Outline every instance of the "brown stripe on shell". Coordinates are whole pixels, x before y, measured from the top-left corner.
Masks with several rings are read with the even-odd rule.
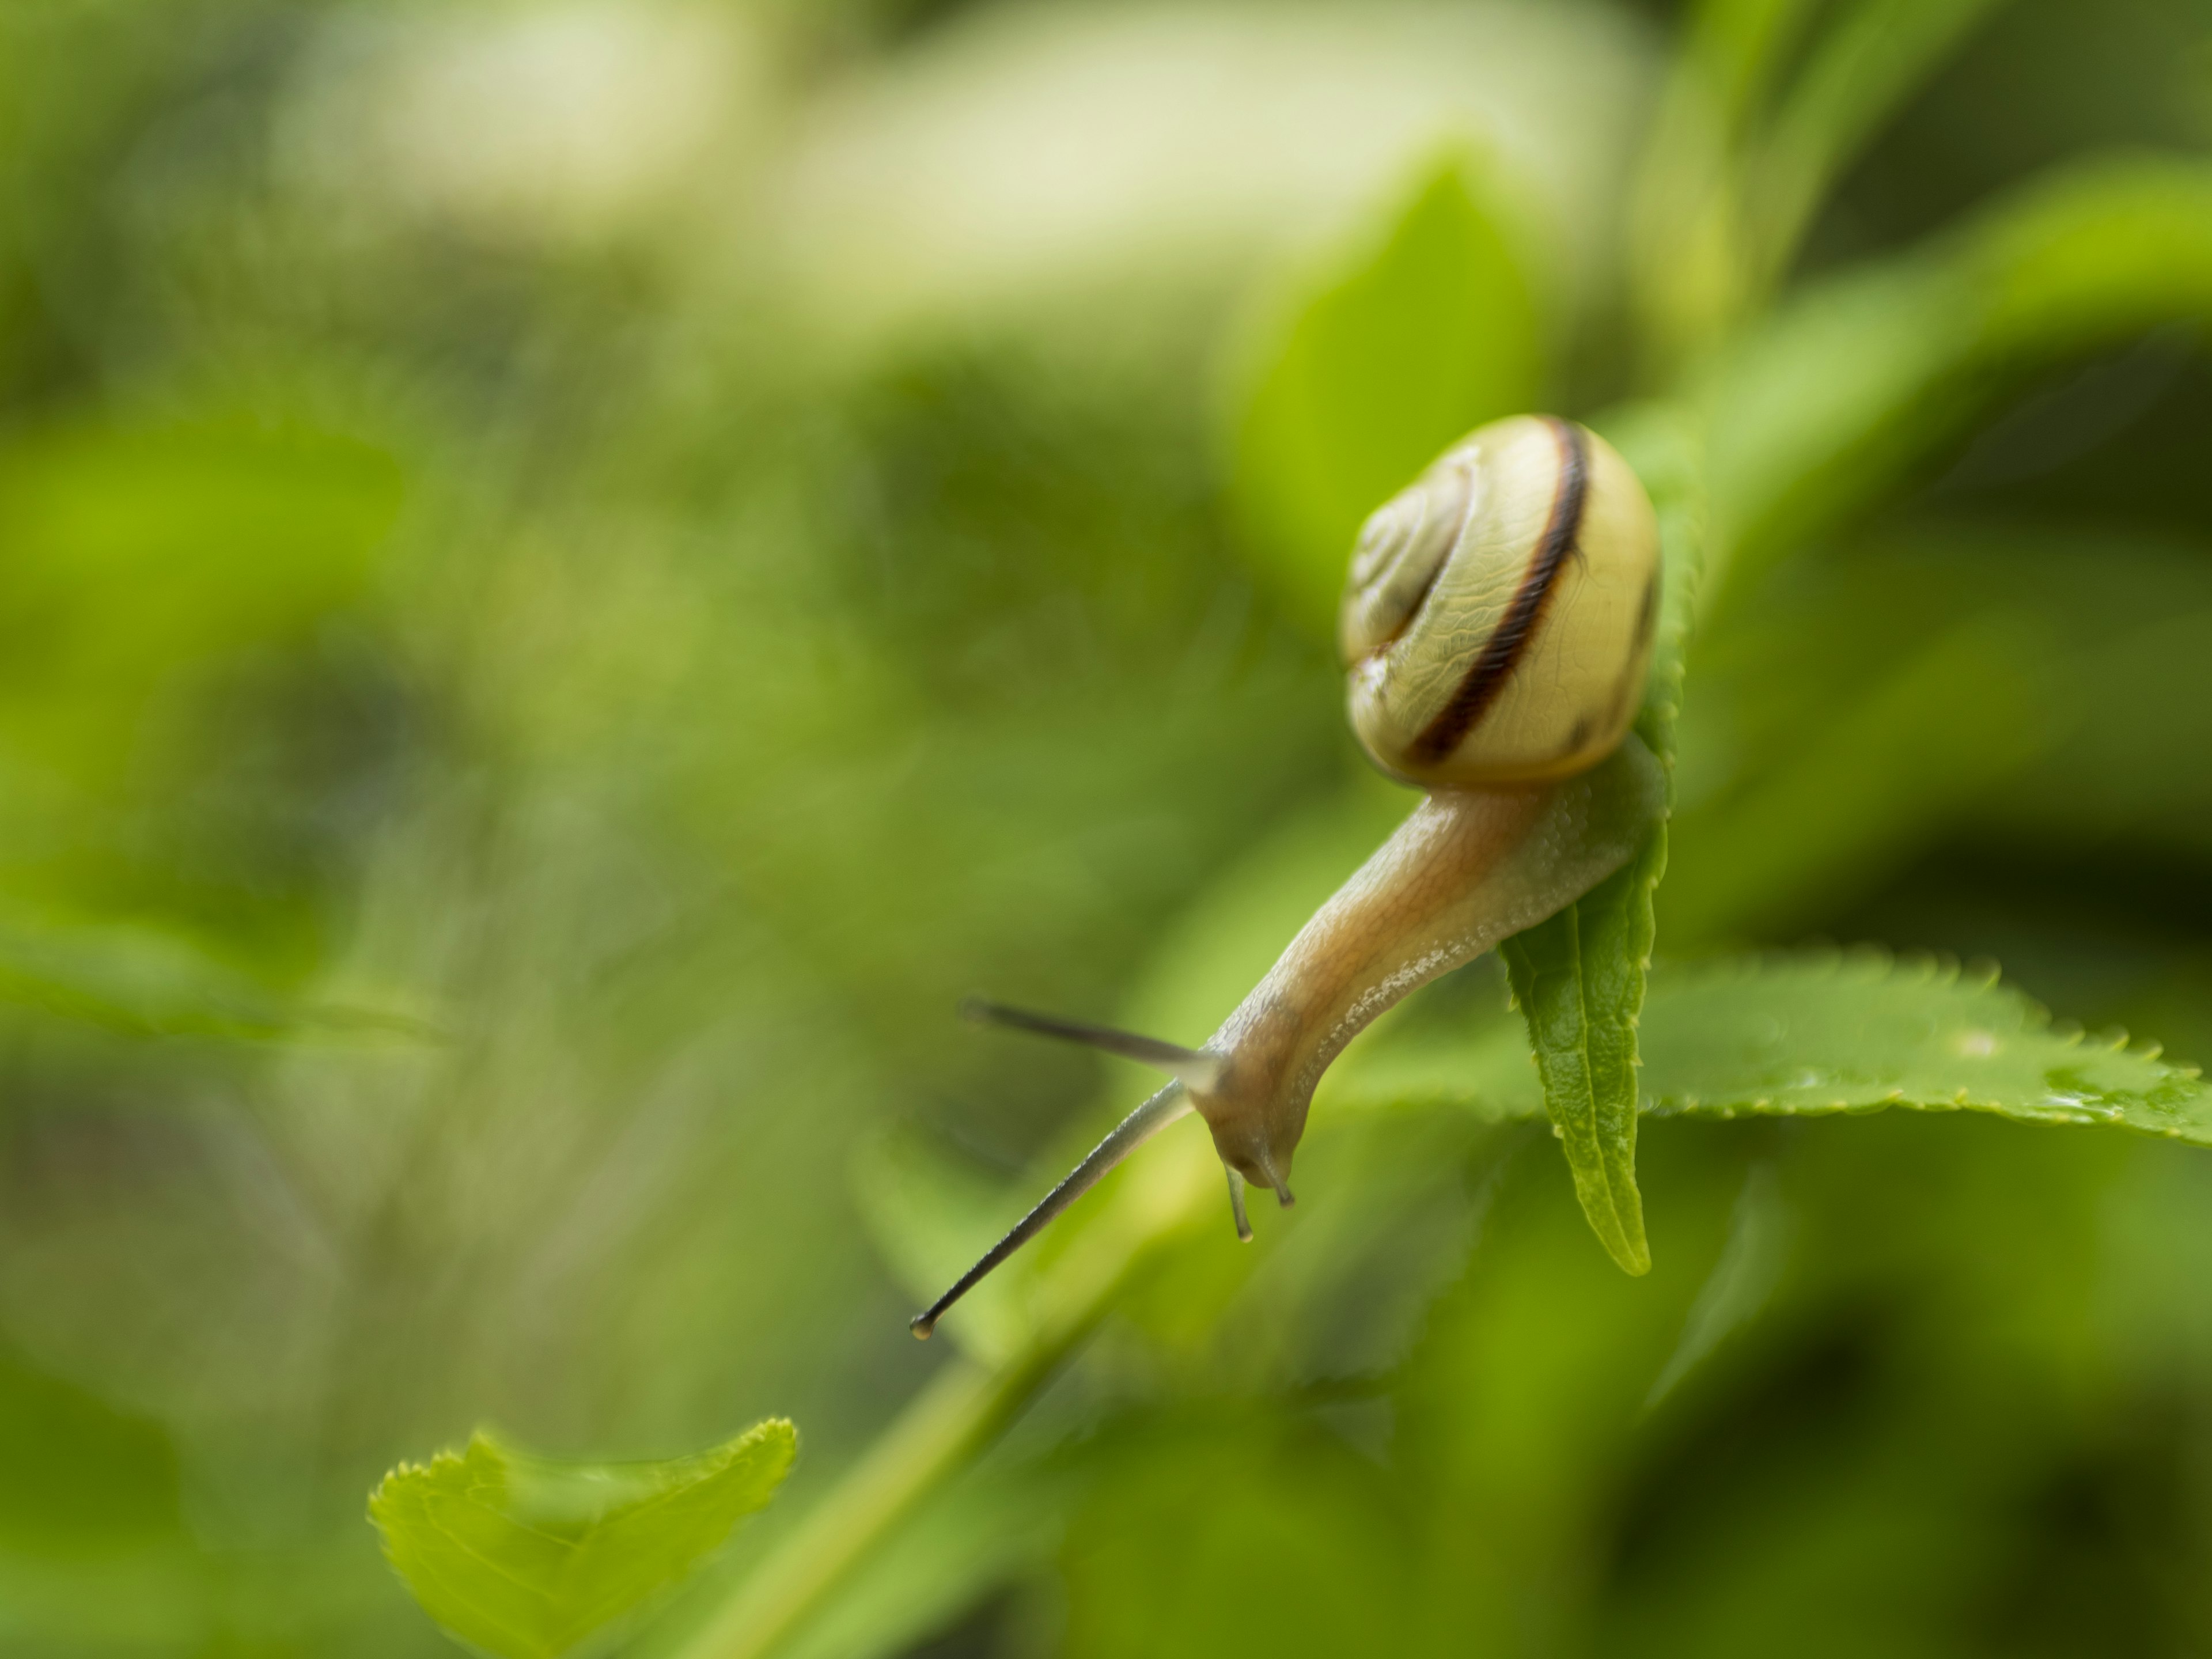
[[[1559,441],[1561,454],[1560,480],[1546,528],[1504,617],[1444,707],[1411,744],[1412,757],[1419,763],[1436,764],[1454,751],[1499,695],[1540,624],[1558,574],[1576,545],[1587,493],[1588,464],[1586,447],[1580,428],[1557,417],[1543,417]]]

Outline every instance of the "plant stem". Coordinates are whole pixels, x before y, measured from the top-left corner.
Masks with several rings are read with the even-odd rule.
[[[723,1607],[675,1655],[675,1659],[763,1659],[799,1629],[838,1585],[934,1490],[965,1466],[1015,1419],[1089,1334],[1152,1247],[1199,1217],[1218,1196],[1211,1147],[1186,1136],[1188,1144],[1170,1155],[1164,1147],[1126,1175],[1106,1206],[1056,1264],[1038,1299],[1046,1312],[1024,1344],[994,1369],[959,1358],[939,1372],[843,1480],[733,1590]]]

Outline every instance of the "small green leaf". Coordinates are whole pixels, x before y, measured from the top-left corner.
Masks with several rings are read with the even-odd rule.
[[[2212,1091],[2194,1069],[2165,1063],[2154,1050],[2054,1025],[2043,1008],[1994,978],[1870,952],[1748,957],[1654,975],[1641,1030],[1645,1110],[1655,1115],[1806,1115],[1886,1109],[1976,1110],[2037,1123],[2113,1125],[2212,1146]],[[1544,1109],[1536,1079],[1518,1059],[1510,1027],[1499,1025],[1471,1039],[1384,1042],[1340,1061],[1329,1097],[1340,1104],[1421,1100],[1460,1101],[1493,1118],[1533,1117]]]
[[[1651,1264],[1634,1172],[1638,1096],[1635,1022],[1650,937],[1649,860],[1664,859],[1663,834],[1656,834],[1632,864],[1550,921],[1508,940],[1501,948],[1516,1001],[1525,1015],[1548,1114],[1563,1146],[1585,1216],[1615,1262],[1632,1275],[1647,1273]],[[1640,927],[1644,945],[1632,956],[1632,935]]]
[[[388,1474],[370,1499],[369,1512],[383,1537],[386,1556],[427,1612],[459,1640],[504,1659],[553,1659],[672,1586],[721,1543],[737,1520],[767,1505],[793,1462],[796,1433],[788,1421],[770,1419],[719,1448],[693,1456],[654,1462],[582,1463],[549,1460],[517,1450],[479,1431],[464,1453],[441,1452],[427,1465],[403,1464]]]
[[[1455,154],[1431,166],[1384,233],[1343,257],[1291,314],[1288,329],[1263,362],[1237,434],[1236,494],[1267,575],[1299,619],[1331,640],[1346,556],[1362,522],[1454,441],[1482,422],[1518,411],[1535,402],[1542,369],[1539,324],[1528,286],[1511,247],[1483,204],[1465,160]]]

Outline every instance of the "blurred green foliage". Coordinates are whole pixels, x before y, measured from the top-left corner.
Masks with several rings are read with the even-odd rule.
[[[369,1512],[383,1537],[386,1556],[417,1599],[449,1632],[482,1650],[520,1659],[564,1654],[599,1638],[604,1628],[644,1605],[720,1543],[736,1521],[765,1505],[791,1467],[797,1448],[790,1424],[771,1419],[708,1454],[647,1463],[584,1464],[534,1457],[478,1432],[463,1454],[442,1453],[427,1465],[403,1465],[386,1477],[369,1499]]]
[[[2212,1649],[2212,1174],[2193,1062],[2212,1056],[2212,541],[2201,476],[2212,416],[2212,21],[2193,0],[1127,5],[1104,0],[343,6],[89,0],[0,12],[0,1649],[42,1659],[451,1651],[381,1559],[362,1499],[391,1467],[492,1425],[574,1478],[711,1447],[774,1413],[805,1434],[787,1492],[624,1642],[638,1656],[1219,1652],[2186,1654]],[[1535,403],[1592,420],[1637,460],[1668,518],[1670,635],[1687,642],[1635,1139],[1650,1273],[1621,1274],[1585,1224],[1494,962],[1431,987],[1345,1060],[1300,1154],[1300,1206],[1237,1248],[1203,1136],[1170,1133],[918,1348],[902,1320],[1137,1093],[1114,1065],[964,1030],[951,1011],[975,988],[1197,1042],[1405,808],[1343,730],[1327,604],[1358,518],[1468,424]],[[665,1587],[714,1538],[621,1548],[600,1611]],[[2173,1059],[2045,1018],[2157,1036]]]
[[[1525,276],[1493,214],[1484,211],[1461,158],[1449,157],[1421,183],[1413,198],[1393,212],[1382,246],[1352,249],[1346,271],[1285,303],[1291,319],[1264,340],[1265,362],[1246,396],[1237,453],[1237,482],[1255,541],[1271,550],[1260,571],[1280,587],[1283,605],[1322,638],[1333,638],[1346,555],[1367,516],[1457,437],[1478,426],[1539,404],[1546,343]]]

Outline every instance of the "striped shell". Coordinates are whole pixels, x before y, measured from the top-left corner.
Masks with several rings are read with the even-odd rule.
[[[1471,433],[1365,524],[1355,550],[1340,622],[1352,727],[1382,768],[1412,782],[1450,786],[1534,781],[1564,776],[1594,764],[1622,741],[1639,707],[1657,617],[1660,571],[1656,514],[1637,477],[1613,448],[1584,428],[1553,416],[1518,416]]]

